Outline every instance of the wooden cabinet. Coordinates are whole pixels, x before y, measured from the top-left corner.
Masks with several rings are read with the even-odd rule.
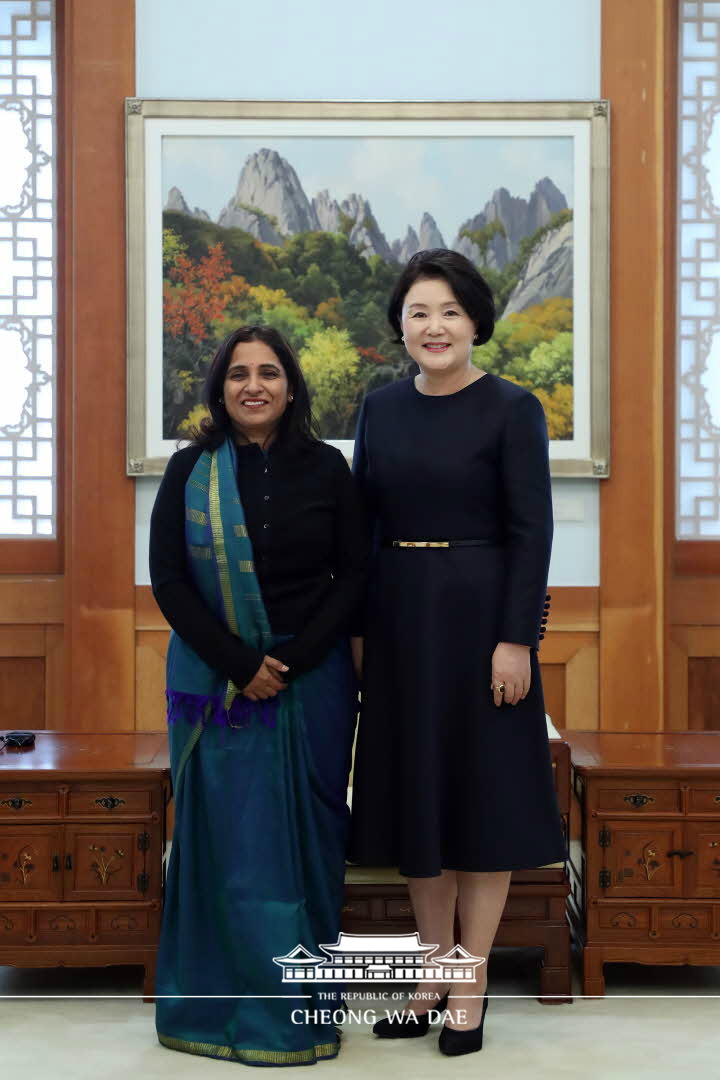
[[[165,808],[169,794],[169,768],[166,733],[72,733],[37,732],[34,750],[0,751],[0,965],[31,966],[87,966],[117,964],[142,964],[145,968],[145,996],[152,995],[161,913],[165,840]]]
[[[720,964],[720,732],[615,733],[567,731],[564,736],[571,745],[573,785],[570,844],[572,885],[570,909],[575,934],[583,949],[585,995],[604,994],[603,966],[610,961],[670,964]]]

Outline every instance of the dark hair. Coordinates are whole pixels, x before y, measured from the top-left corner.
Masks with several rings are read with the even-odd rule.
[[[396,335],[395,341],[399,343],[402,339],[401,323],[403,302],[408,291],[417,280],[443,278],[447,283],[455,296],[475,325],[476,333],[473,344],[480,345],[488,341],[493,335],[496,313],[493,297],[489,286],[472,262],[460,253],[443,248],[418,251],[408,262],[397,281],[389,302],[387,313],[390,324]]]
[[[276,438],[296,447],[319,441],[315,433],[307,387],[294,351],[284,337],[272,327],[260,325],[249,325],[238,328],[228,335],[216,351],[206,376],[202,399],[211,414],[190,430],[189,436],[192,443],[205,449],[212,450],[220,446],[233,431],[232,422],[225,407],[221,402],[226,374],[236,345],[247,342],[259,341],[270,347],[282,365],[288,380],[288,389],[293,398],[287,405],[277,428]]]

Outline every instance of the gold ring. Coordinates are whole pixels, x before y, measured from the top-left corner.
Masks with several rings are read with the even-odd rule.
[[[505,684],[504,682],[502,683],[494,684],[493,689],[502,692],[506,691],[505,690]]]

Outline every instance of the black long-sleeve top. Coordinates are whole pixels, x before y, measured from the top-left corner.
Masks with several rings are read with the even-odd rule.
[[[411,377],[370,393],[363,404],[356,434],[354,468],[376,541],[485,539],[498,543],[505,551],[505,569],[497,640],[537,647],[546,621],[546,590],[553,534],[552,497],[548,451],[548,433],[542,404],[531,392],[489,372],[460,391],[447,395],[425,395],[418,391]],[[480,566],[484,550],[477,547],[475,558]]]
[[[265,454],[256,443],[238,446],[238,488],[253,549],[255,567],[271,628],[276,635],[294,635],[290,641],[272,647],[272,655],[289,666],[288,680],[316,666],[349,629],[363,588],[366,565],[366,529],[362,507],[351,473],[340,451],[320,441],[294,450],[278,442]],[[252,680],[263,660],[263,653],[230,632],[210,609],[193,584],[186,553],[184,494],[185,484],[202,450],[189,446],[175,453],[169,461],[152,512],[150,534],[150,571],[153,593],[160,608],[172,628],[206,663],[242,689]]]

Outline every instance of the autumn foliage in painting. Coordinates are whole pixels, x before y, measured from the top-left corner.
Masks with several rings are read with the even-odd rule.
[[[164,380],[164,430],[166,439],[182,435],[202,417],[203,407],[198,404],[205,372],[219,342],[236,326],[262,322],[280,331],[295,349],[308,384],[315,419],[325,438],[353,438],[358,407],[366,393],[406,375],[411,368],[405,350],[395,343],[385,316],[386,303],[399,269],[376,255],[364,258],[342,233],[313,232],[294,234],[280,247],[262,242],[238,228],[225,228],[168,210],[163,237]],[[543,403],[551,439],[568,439],[573,432],[573,327],[572,300],[556,296],[498,321],[492,340],[472,353],[475,365],[531,389]],[[480,265],[499,297],[510,293],[521,271],[521,259],[502,272]]]
[[[221,317],[226,301],[221,288],[232,268],[223,251],[222,244],[218,243],[209,248],[208,254],[194,264],[183,251],[178,251],[169,270],[169,280],[164,281],[163,300],[164,326],[170,335],[177,338],[186,334],[197,342],[204,341],[209,334],[212,322]]]

